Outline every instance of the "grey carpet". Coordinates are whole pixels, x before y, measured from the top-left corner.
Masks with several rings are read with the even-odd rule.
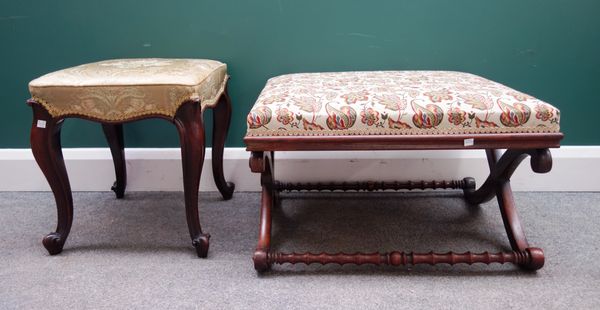
[[[533,245],[543,248],[546,254],[546,266],[536,273],[523,272],[511,265],[437,266],[419,266],[411,268],[380,268],[373,266],[320,266],[290,265],[276,266],[273,272],[260,277],[255,273],[250,259],[257,237],[259,193],[236,193],[231,201],[222,201],[217,193],[203,193],[200,199],[202,222],[206,231],[213,235],[208,259],[196,259],[190,244],[185,219],[182,193],[127,193],[125,200],[116,200],[111,193],[74,193],[75,218],[70,237],[61,256],[49,256],[41,244],[41,237],[55,226],[55,208],[51,193],[0,193],[0,309],[198,308],[211,309],[260,308],[478,308],[591,309],[600,307],[600,264],[599,253],[600,193],[516,193],[516,199],[529,241]],[[283,250],[342,250],[346,251],[405,250],[425,251],[508,250],[508,244],[495,200],[478,208],[469,208],[457,193],[427,193],[288,195],[280,211],[275,212],[273,247]]]

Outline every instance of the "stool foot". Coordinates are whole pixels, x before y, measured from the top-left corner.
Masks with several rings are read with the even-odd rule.
[[[268,258],[269,254],[268,250],[257,249],[254,253],[253,256],[253,261],[255,270],[259,273],[261,273],[269,271],[271,267],[271,263],[270,263]]]
[[[206,258],[208,253],[209,245],[210,234],[202,234],[196,238],[193,239],[192,244],[195,247],[198,257],[202,258]]]
[[[225,182],[226,186],[219,188],[219,192],[220,192],[224,200],[228,200],[231,199],[235,190],[235,184],[232,182]]]
[[[116,194],[116,198],[119,199],[125,198],[124,197],[125,188],[121,186],[121,187],[119,186],[117,181],[115,181],[111,187],[111,190]]]
[[[529,257],[527,260],[527,263],[519,265],[524,269],[526,270],[535,271],[540,269],[544,266],[545,260],[545,258],[543,250],[539,248],[531,247],[532,248],[527,248],[525,251]]]
[[[66,241],[59,233],[53,232],[44,237],[42,241],[43,245],[49,253],[50,255],[54,255],[58,254],[62,252],[65,241]]]

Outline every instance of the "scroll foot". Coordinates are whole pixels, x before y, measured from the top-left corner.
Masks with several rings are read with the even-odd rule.
[[[192,240],[192,245],[195,247],[198,257],[202,258],[206,258],[208,253],[209,245],[210,234],[201,234],[200,236]]]
[[[51,256],[52,255],[56,255],[62,252],[64,244],[66,240],[58,233],[57,232],[53,232],[44,237],[42,242],[44,246]]]

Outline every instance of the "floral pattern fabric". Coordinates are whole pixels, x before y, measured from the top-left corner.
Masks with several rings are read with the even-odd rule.
[[[560,111],[549,104],[503,85],[475,75],[461,72],[433,71],[375,71],[365,72],[304,73],[278,76],[269,80],[247,117],[248,136],[321,135],[396,135],[429,134],[518,133],[546,133],[559,132]]]
[[[66,115],[79,115],[109,121],[125,121],[145,115],[163,115],[172,118],[181,104],[190,99],[199,100],[203,108],[215,105],[224,90],[228,78],[226,64],[214,60],[194,59],[164,59],[151,58],[147,59],[117,59],[81,65],[47,74],[30,82],[29,89],[34,99],[45,107],[54,118]]]

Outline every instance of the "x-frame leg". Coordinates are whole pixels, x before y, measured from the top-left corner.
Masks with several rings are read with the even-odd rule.
[[[479,189],[475,190],[475,181],[471,178],[453,181],[387,182],[357,182],[353,184],[342,183],[338,184],[304,184],[280,183],[275,181],[273,172],[274,168],[273,152],[252,152],[250,163],[251,171],[261,174],[261,207],[259,241],[253,256],[255,268],[258,272],[268,271],[273,264],[293,263],[346,264],[405,265],[428,264],[433,265],[443,263],[453,265],[459,263],[471,264],[476,263],[512,263],[529,270],[537,270],[544,266],[544,255],[542,249],[530,247],[526,239],[517,214],[514,199],[510,185],[510,178],[518,166],[527,156],[531,156],[531,166],[534,172],[543,173],[550,171],[553,163],[549,149],[510,149],[502,154],[497,150],[489,148],[486,152],[491,173]],[[416,189],[419,188],[462,188],[467,202],[474,204],[483,203],[497,197],[507,234],[513,251],[496,253],[473,253],[469,252],[461,253],[448,252],[444,253],[419,253],[394,251],[387,253],[355,253],[351,254],[341,253],[282,253],[270,251],[272,212],[278,191],[305,190],[361,190],[370,191],[386,189]]]

